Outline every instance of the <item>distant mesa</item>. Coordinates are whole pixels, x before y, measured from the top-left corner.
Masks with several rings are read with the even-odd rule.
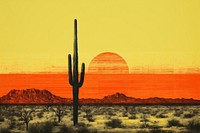
[[[22,90],[12,90],[6,95],[0,98],[0,104],[47,104],[54,103],[66,103],[66,100],[68,99],[62,98],[58,96],[53,95],[52,93],[47,90],[41,90],[33,88],[30,89]]]
[[[138,98],[129,97],[122,93],[121,93],[116,92],[118,93],[116,93],[112,95],[104,96],[105,97],[101,99],[89,98],[84,98],[80,99],[80,104],[85,105],[104,105],[108,104],[115,105],[121,104],[126,105],[126,104],[131,105],[178,105],[200,105],[200,100],[189,99],[179,98],[174,99],[168,98],[161,98],[157,97],[149,98],[144,99]],[[11,90],[7,95],[0,97],[0,104],[72,104],[72,99],[68,98],[64,98],[57,96],[53,95],[52,93],[47,90],[41,90],[33,88],[32,89],[20,90]]]
[[[128,97],[122,93],[118,93],[118,92],[112,95],[109,95],[104,97],[103,100],[116,101],[120,101],[118,100],[122,101],[126,101],[134,98],[130,97]]]
[[[125,60],[119,55],[115,53],[111,52],[103,52],[105,53],[100,53],[100,54],[93,58],[89,65],[88,69],[88,73],[97,74],[127,74],[129,73],[129,69],[127,64]]]

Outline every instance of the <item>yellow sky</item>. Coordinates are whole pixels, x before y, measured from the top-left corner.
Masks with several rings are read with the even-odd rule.
[[[127,62],[130,68],[139,67],[161,68],[165,66],[176,69],[183,68],[200,67],[200,0],[78,0],[71,1],[67,0],[0,0],[0,73],[19,72],[58,71],[67,71],[67,54],[72,53],[73,35],[73,19],[77,17],[78,21],[79,53],[79,63],[85,62],[87,67],[92,58],[101,52],[108,51],[117,53],[123,57]]]

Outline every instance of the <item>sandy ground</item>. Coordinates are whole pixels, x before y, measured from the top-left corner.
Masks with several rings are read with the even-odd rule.
[[[79,127],[84,127],[92,131],[103,132],[136,132],[146,131],[150,132],[155,127],[165,131],[182,132],[186,132],[187,130],[188,123],[193,120],[200,120],[200,106],[81,106],[79,110]],[[72,114],[72,107],[68,106],[62,106],[58,107],[56,106],[52,106],[47,109],[47,106],[2,106],[1,104],[0,109],[1,113],[0,114],[0,129],[7,129],[13,132],[19,132],[21,133],[26,132],[25,127],[24,121],[21,117],[20,110],[22,113],[25,109],[27,112],[32,111],[30,118],[29,127],[36,123],[44,123],[50,121],[53,125],[53,132],[59,132],[62,125],[66,125],[68,127],[73,127]],[[56,115],[56,110],[60,109],[62,113],[61,120],[62,121],[58,122],[58,118]],[[119,121],[120,124],[112,123],[113,127],[106,124],[112,121],[113,119]],[[178,125],[176,121],[175,124],[168,124],[172,120],[178,120]]]

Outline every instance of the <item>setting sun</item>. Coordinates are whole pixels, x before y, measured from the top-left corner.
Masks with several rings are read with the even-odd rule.
[[[93,74],[91,73],[96,74],[128,74],[129,72],[128,64],[126,62],[121,56],[115,53],[109,52],[106,52],[102,53],[93,58],[89,65],[88,69],[88,73]]]

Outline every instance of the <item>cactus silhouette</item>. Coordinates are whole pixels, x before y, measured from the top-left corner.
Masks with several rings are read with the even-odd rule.
[[[83,85],[85,72],[85,65],[83,62],[82,65],[80,78],[80,82],[79,80],[78,77],[79,79],[78,64],[78,54],[77,37],[77,21],[75,18],[74,23],[74,47],[73,64],[73,73],[72,71],[72,67],[71,56],[69,53],[68,58],[68,68],[69,82],[70,84],[73,88],[73,119],[74,125],[75,127],[78,123],[78,110],[79,88]]]

